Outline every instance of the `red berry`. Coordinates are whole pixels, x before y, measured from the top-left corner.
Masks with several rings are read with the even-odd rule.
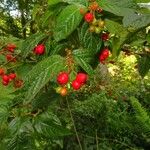
[[[0,68],[0,75],[4,75],[5,74],[5,70],[2,68]]]
[[[101,53],[105,59],[109,56],[109,50],[110,49],[107,48],[103,49],[102,53]]]
[[[76,81],[82,84],[84,84],[87,80],[88,77],[87,74],[83,73],[78,73],[76,77]]]
[[[7,86],[9,82],[3,81],[2,80],[2,84],[5,86]]]
[[[43,55],[45,52],[45,46],[42,44],[37,45],[34,49],[34,53],[38,55]]]
[[[16,74],[14,73],[12,73],[8,75],[10,80],[12,80],[16,78]]]
[[[16,62],[16,58],[12,57],[14,56],[10,54],[7,54],[6,57],[7,61],[14,62]]]
[[[7,75],[3,75],[2,78],[3,81],[5,82],[9,82],[9,76]]]
[[[58,84],[63,85],[68,83],[69,79],[69,74],[65,72],[61,72],[57,77],[57,80]]]
[[[79,90],[81,87],[83,85],[76,80],[75,80],[73,81],[72,82],[72,86],[74,90]]]
[[[109,38],[109,34],[107,33],[102,33],[101,38],[103,41],[107,41]]]
[[[103,63],[104,63],[104,61],[108,58],[109,54],[109,49],[108,48],[104,48],[100,54],[99,59],[100,62]]]
[[[105,60],[104,56],[102,55],[99,56],[99,61],[102,62]]]
[[[19,88],[23,86],[23,80],[21,80],[17,79],[19,80],[14,80],[14,86],[15,88]]]
[[[16,48],[16,45],[14,44],[8,44],[6,48],[7,48],[7,50],[13,53],[15,48]]]
[[[86,13],[84,17],[85,21],[89,23],[93,21],[94,20],[94,16],[93,13]]]

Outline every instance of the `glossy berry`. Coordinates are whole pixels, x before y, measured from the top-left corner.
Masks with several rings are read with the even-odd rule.
[[[5,70],[2,68],[0,68],[0,76],[4,75],[5,74]]]
[[[57,76],[57,80],[58,84],[63,85],[68,83],[69,79],[69,74],[66,72],[62,72]]]
[[[8,44],[6,48],[7,50],[13,53],[15,48],[16,48],[16,45],[14,44]]]
[[[104,62],[109,56],[109,49],[108,48],[104,48],[100,54],[99,56],[99,60],[100,62]]]
[[[10,82],[2,81],[2,84],[5,86],[7,86],[9,83]]]
[[[9,82],[9,80],[10,80],[8,75],[4,75],[3,74],[2,79],[4,82]]]
[[[7,54],[6,57],[7,61],[14,62],[16,62],[16,58],[12,57],[14,56],[10,54]]]
[[[101,53],[105,59],[106,58],[109,56],[109,50],[110,49],[107,48],[103,49],[102,53]]]
[[[43,55],[45,52],[45,46],[42,44],[37,45],[34,49],[34,53],[37,55]]]
[[[94,20],[94,16],[93,13],[86,13],[84,17],[84,20],[89,23],[90,23]]]
[[[102,55],[99,56],[99,61],[102,62],[105,60],[104,56]]]
[[[75,90],[79,90],[81,87],[83,85],[76,80],[73,80],[71,86],[72,84],[73,89]]]
[[[12,73],[8,75],[10,80],[14,80],[16,78],[16,74],[14,73]]]
[[[60,95],[62,96],[66,96],[68,93],[67,88],[63,87],[60,89]]]
[[[19,80],[14,80],[14,86],[15,88],[19,88],[23,86],[23,80],[17,79]]]
[[[88,77],[87,74],[83,73],[78,73],[76,77],[76,81],[80,83],[80,84],[84,84],[87,80]]]
[[[109,34],[107,33],[102,33],[101,38],[103,41],[107,41],[109,38]]]

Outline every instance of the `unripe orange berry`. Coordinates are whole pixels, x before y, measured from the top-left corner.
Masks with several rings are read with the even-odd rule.
[[[84,15],[86,12],[84,8],[80,8],[80,14]]]
[[[97,10],[99,6],[97,2],[93,2],[89,7],[90,10],[95,11]]]
[[[68,92],[66,87],[62,87],[60,91],[60,95],[62,96],[66,96],[68,93]]]
[[[0,75],[4,75],[5,74],[5,70],[2,68],[0,68]]]

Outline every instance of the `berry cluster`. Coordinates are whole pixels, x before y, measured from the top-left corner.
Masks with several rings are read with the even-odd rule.
[[[102,13],[103,10],[100,8],[97,2],[93,2],[89,5],[88,10],[89,8],[89,12],[84,15],[84,19],[88,24],[89,22],[90,27],[89,25],[89,30],[90,32],[94,32],[98,34],[101,33],[102,30],[104,29],[105,23],[101,18],[97,20],[95,16],[95,12]],[[82,12],[84,12],[80,10],[80,14]]]
[[[72,84],[71,84],[74,90],[79,90],[86,82],[88,78],[87,74],[83,73],[78,73],[76,76],[75,80],[72,81]]]
[[[33,50],[36,55],[43,55],[45,52],[45,45],[44,44],[40,44],[38,45],[33,49],[35,50]]]
[[[66,89],[65,85],[68,84],[69,80],[69,74],[66,72],[62,72],[58,74],[57,79],[57,83],[63,87],[58,87],[56,90],[56,92],[61,94],[62,96],[66,96],[68,92],[67,87]],[[88,77],[87,74],[83,73],[78,73],[76,76],[75,81],[74,79],[71,83],[72,88],[75,90],[79,90],[86,82]]]
[[[107,48],[109,45],[109,40],[110,36],[105,26],[105,22],[106,21],[102,20],[102,17],[100,17],[100,19],[96,19],[97,16],[102,16],[104,15],[102,13],[103,11],[95,0],[94,1],[92,0],[92,1],[89,6],[88,9],[89,10],[86,14],[83,9],[80,9],[80,13],[83,14],[84,14],[84,18],[85,22],[87,22],[89,25],[89,31],[92,32],[97,33],[95,34],[100,34],[100,38],[103,42],[104,45],[102,46],[104,47],[101,51],[100,55],[99,56],[99,61],[104,64],[104,62],[109,56],[109,49]],[[97,13],[101,13],[98,15],[97,14]]]
[[[9,85],[9,84],[12,80],[15,88],[20,88],[23,84],[23,80],[17,79],[17,77],[16,73],[12,72],[8,74],[5,73],[5,69],[1,68],[0,69],[0,76],[2,79],[2,84],[5,86]]]
[[[7,45],[6,48],[9,52],[14,53],[15,48],[16,50],[16,45],[12,43],[11,43]]]
[[[6,47],[5,47],[3,52],[2,52],[5,56],[7,61],[10,62],[16,62],[16,57],[15,59],[14,54],[16,47],[16,45],[12,43],[8,44],[7,43]]]
[[[0,75],[2,79],[2,83],[5,87],[6,86],[13,80],[15,80],[16,76],[16,74],[15,73],[5,74],[5,70],[2,68],[0,68]]]

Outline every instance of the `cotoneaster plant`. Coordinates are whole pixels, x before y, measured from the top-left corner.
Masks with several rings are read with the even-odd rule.
[[[60,72],[57,77],[57,82],[60,86],[56,88],[56,92],[63,96],[65,96],[71,92],[73,90],[79,90],[82,86],[86,84],[88,77],[88,75],[84,73],[80,72],[82,73],[77,73],[76,77],[75,79],[71,81],[69,75],[71,72],[70,73],[64,72]],[[68,85],[72,87],[72,89],[67,87],[69,86]]]
[[[142,78],[148,73],[150,66],[150,58],[148,49],[149,45],[147,34],[142,30],[150,24],[147,18],[147,14],[142,13],[135,1],[129,0],[128,1],[124,0],[102,0],[92,1],[82,0],[78,1],[74,0],[49,0],[47,4],[35,7],[32,18],[36,25],[38,32],[32,34],[25,39],[15,40],[14,38],[11,43],[9,38],[9,42],[5,41],[0,50],[0,55],[4,58],[0,65],[1,85],[5,90],[12,88],[11,96],[5,97],[11,100],[5,104],[0,105],[1,114],[5,115],[1,121],[2,127],[11,131],[11,134],[3,138],[4,144],[9,149],[22,149],[22,145],[25,144],[24,149],[45,149],[54,145],[62,143],[55,140],[74,133],[74,130],[71,134],[67,129],[72,129],[75,123],[70,124],[70,119],[60,119],[54,113],[58,112],[60,115],[64,109],[65,112],[70,112],[70,103],[73,104],[76,98],[84,96],[91,96],[92,91],[101,92],[106,88],[105,85],[97,81],[99,77],[98,71],[99,67],[105,68],[109,62],[114,63],[120,52],[128,45],[133,44],[131,47],[131,51],[133,51],[135,39],[141,38],[141,33],[144,33],[143,41],[139,47],[140,51],[139,56],[137,53],[139,64],[139,71]],[[98,133],[96,129],[94,132],[94,144]],[[78,145],[82,146],[78,138],[81,136],[76,133]],[[22,142],[22,138],[26,140],[30,142]],[[91,104],[89,111],[93,112]],[[136,35],[140,30],[140,36]],[[8,111],[5,113],[5,106]],[[75,132],[77,132],[75,127],[74,126]],[[89,120],[93,121],[93,118]]]

